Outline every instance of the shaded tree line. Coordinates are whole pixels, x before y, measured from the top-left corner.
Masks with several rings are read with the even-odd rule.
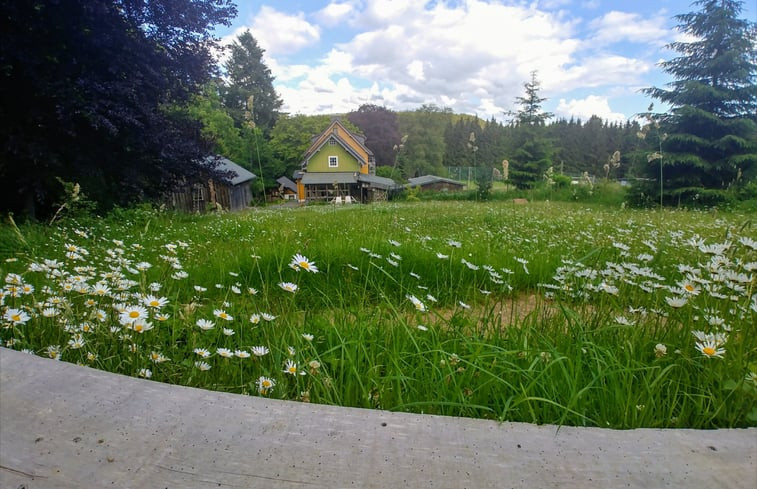
[[[231,0],[114,0],[110,2],[71,0],[0,1],[0,178],[7,187],[0,195],[0,210],[50,216],[77,182],[78,196],[88,195],[103,209],[160,197],[189,178],[221,176],[203,157],[219,152],[258,174],[258,191],[275,185],[275,179],[297,170],[312,137],[324,130],[334,116],[285,115],[262,51],[249,30],[236,37],[222,66],[218,66],[213,54],[218,47],[210,31],[218,24],[228,25],[237,12]],[[651,87],[644,92],[673,108],[666,113],[644,112],[641,119],[612,124],[597,117],[553,121],[553,115],[543,111],[538,74],[532,73],[507,123],[454,113],[449,109],[426,104],[414,111],[397,112],[375,105],[364,105],[340,117],[349,128],[363,134],[375,155],[378,173],[400,180],[427,174],[447,175],[449,168],[466,168],[483,192],[497,174],[519,188],[533,188],[555,173],[633,179],[632,199],[639,204],[719,203],[734,193],[757,200],[757,72],[754,53],[757,39],[755,24],[739,17],[744,3],[737,0],[698,0],[698,11],[676,16],[681,31],[694,41],[677,41],[668,46],[681,55],[661,65],[675,80],[667,88]]]

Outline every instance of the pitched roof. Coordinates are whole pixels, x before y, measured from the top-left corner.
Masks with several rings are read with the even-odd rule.
[[[448,178],[432,175],[425,175],[420,177],[408,178],[408,185],[411,187],[422,186],[431,184],[436,183],[446,183],[460,186],[464,186],[464,183],[453,180]]]
[[[229,182],[232,185],[236,185],[256,179],[256,175],[225,157],[218,155],[206,157],[206,161],[213,161],[217,163],[216,169],[221,172],[229,172],[232,176]]]
[[[370,157],[374,153],[364,145],[364,137],[358,135],[351,132],[337,119],[334,119],[325,131],[311,139],[312,143],[305,153],[303,160],[302,167],[305,168],[310,157],[326,144],[329,139],[333,138],[337,141],[349,152],[355,156],[357,160],[367,164],[368,162],[356,151],[351,143],[340,135],[345,134],[355,143],[354,145],[358,147]]]

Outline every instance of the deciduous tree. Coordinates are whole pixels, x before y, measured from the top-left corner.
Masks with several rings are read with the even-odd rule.
[[[0,177],[6,186],[0,198],[1,210],[49,213],[63,190],[58,179],[80,183],[82,192],[106,206],[159,196],[184,177],[205,169],[199,161],[212,149],[202,137],[199,124],[178,108],[209,79],[214,69],[211,51],[214,41],[210,29],[216,24],[228,24],[237,11],[230,0],[116,0],[112,1],[50,0],[19,1],[0,0]]]
[[[396,154],[394,147],[400,144],[401,137],[398,124],[397,113],[386,108],[371,104],[364,104],[356,111],[348,114],[347,119],[361,130],[366,139],[365,144],[373,152],[377,166],[394,165]]]

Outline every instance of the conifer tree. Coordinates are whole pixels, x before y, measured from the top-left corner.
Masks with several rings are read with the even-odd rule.
[[[248,29],[238,36],[230,47],[231,55],[225,66],[230,81],[223,92],[223,101],[231,116],[239,126],[244,125],[251,121],[267,134],[275,124],[282,102],[273,86],[274,77],[262,59],[264,52]],[[248,104],[251,95],[255,103]],[[253,113],[249,113],[249,104]]]
[[[541,105],[546,99],[539,96],[540,84],[534,70],[531,74],[531,82],[524,83],[525,97],[516,97],[516,103],[521,107],[515,114],[515,122],[518,128],[515,139],[515,149],[510,159],[510,180],[517,188],[532,188],[542,179],[543,175],[551,164],[553,150],[550,143],[545,137],[544,125],[547,120],[554,116],[550,112],[542,112]]]
[[[694,40],[670,43],[669,47],[681,55],[661,64],[663,70],[676,78],[666,89],[655,87],[644,89],[645,93],[671,106],[671,113],[656,115],[654,123],[661,140],[659,152],[642,161],[642,171],[648,179],[636,185],[635,195],[645,194],[650,201],[671,204],[701,203],[707,205],[721,202],[728,197],[728,189],[743,184],[753,178],[757,169],[757,66],[755,62],[755,24],[739,17],[744,3],[736,0],[700,0],[694,3],[702,8],[698,11],[676,16],[679,30]]]

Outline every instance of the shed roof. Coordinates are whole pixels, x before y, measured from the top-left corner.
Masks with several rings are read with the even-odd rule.
[[[219,155],[206,157],[206,161],[213,161],[217,163],[216,170],[223,172],[228,172],[233,175],[229,182],[233,185],[237,185],[256,179],[256,175],[225,157]]]
[[[408,178],[408,185],[411,187],[422,186],[437,183],[445,183],[459,186],[463,186],[465,185],[461,182],[447,178],[433,175],[425,175],[420,177]]]
[[[277,183],[287,189],[297,192],[297,187],[295,183],[284,175],[276,180]]]
[[[388,190],[401,187],[401,185],[397,184],[394,180],[390,178],[373,175],[363,174],[359,174],[358,181],[363,182],[369,183],[370,187]]]

